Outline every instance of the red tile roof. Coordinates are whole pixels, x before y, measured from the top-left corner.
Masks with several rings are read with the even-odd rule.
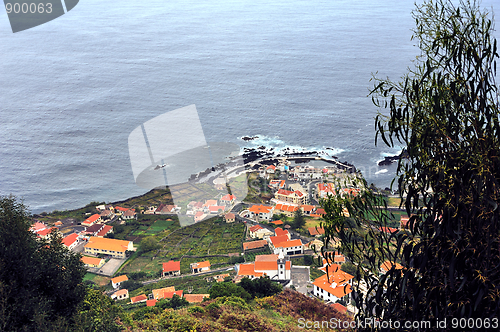
[[[206,261],[196,263],[192,263],[193,268],[198,269],[209,267],[211,266],[209,261],[208,260]]]
[[[277,226],[278,225],[283,225],[284,224],[283,221],[279,220],[275,220],[277,221],[272,221],[271,223]]]
[[[143,302],[147,301],[147,296],[145,294],[141,294],[141,295],[134,297],[131,298],[131,303]]]
[[[275,208],[277,210],[292,212],[294,212],[298,210],[299,208],[296,206],[289,205],[285,204],[277,204]]]
[[[63,238],[62,243],[63,244],[68,247],[72,245],[73,243],[77,241],[78,235],[77,233],[73,233]]]
[[[250,210],[248,211],[255,213],[255,214],[262,213],[268,213],[274,209],[270,206],[258,205],[254,205],[248,209]]]
[[[265,246],[269,243],[265,240],[258,240],[260,241],[244,242],[243,245],[243,249],[245,250],[249,250],[254,249],[266,247]]]
[[[129,278],[125,275],[122,275],[111,279],[112,283],[116,283],[114,284],[121,282],[129,280],[127,279]]]
[[[401,264],[389,261],[385,261],[381,266],[380,269],[386,272],[390,270],[392,267],[394,265],[396,270],[403,269],[403,266]]]
[[[155,306],[157,302],[157,300],[155,299],[151,299],[153,300],[148,300],[146,301],[146,305],[149,307]]]
[[[325,234],[325,231],[323,227],[315,226],[317,227],[312,227],[308,228],[308,230],[311,236],[322,235],[320,234]]]
[[[105,225],[97,234],[98,237],[103,236],[105,236],[108,232],[112,231],[113,227],[108,225]]]
[[[259,255],[255,257],[255,261],[254,265],[256,271],[271,271],[269,270],[276,271],[278,268],[277,262],[278,258],[278,255],[271,254],[269,255]],[[286,261],[285,267],[286,271],[291,269],[291,263],[290,261]]]
[[[100,214],[95,214],[86,219],[86,222],[94,222],[100,218]]]
[[[180,261],[175,261],[171,260],[168,262],[164,262],[163,265],[163,272],[169,272],[176,271],[180,271]]]
[[[208,294],[184,294],[184,298],[190,303],[200,303],[202,302],[204,298],[209,298],[210,295]]]
[[[221,199],[221,200],[226,201],[231,201],[236,199],[236,197],[237,196],[228,194],[224,196]]]
[[[240,264],[239,266],[238,275],[245,276],[253,276],[258,277],[263,276],[264,273],[262,272],[255,272],[255,263],[250,263],[246,264]],[[277,266],[276,264],[276,268],[277,270]]]
[[[42,237],[46,236],[52,232],[52,231],[57,230],[59,230],[55,227],[51,227],[53,228],[44,229],[38,232],[37,231],[38,236]]]
[[[313,205],[302,205],[301,208],[305,211],[311,211],[315,209],[315,206]]]
[[[212,212],[218,212],[219,210],[223,211],[225,210],[225,206],[209,206],[209,211]]]
[[[278,227],[278,228],[275,229],[275,235],[278,236],[284,235],[288,236],[289,232],[287,230],[283,230],[283,229]]]
[[[252,233],[257,231],[261,229],[265,229],[263,227],[259,225],[256,225],[249,228],[250,232],[252,232]]]
[[[383,232],[391,234],[399,232],[400,231],[396,228],[386,227],[380,227],[379,230]]]
[[[301,246],[303,245],[301,240],[300,239],[296,239],[294,240],[290,240],[283,242],[279,243],[277,247],[288,248],[297,246]]]
[[[334,308],[332,309],[334,309],[339,312],[343,314],[346,314],[347,312],[347,308],[339,303],[334,303],[330,305]]]
[[[289,240],[289,239],[287,235],[282,235],[278,236],[273,236],[269,237],[269,239],[274,247],[280,246],[279,245],[283,242],[285,242]]]
[[[115,209],[116,210],[123,212],[128,211],[126,210],[130,210],[128,208],[124,208],[119,206],[116,206]]]

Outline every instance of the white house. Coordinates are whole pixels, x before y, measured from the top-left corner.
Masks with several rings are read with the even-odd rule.
[[[115,300],[119,300],[128,299],[129,297],[129,293],[127,289],[122,289],[117,291],[111,295],[111,299]]]
[[[248,209],[251,218],[258,222],[263,220],[267,221],[272,219],[272,217],[274,209],[272,206],[258,205],[254,205]]]
[[[313,283],[313,294],[317,297],[324,300],[326,302],[332,302],[334,303],[341,299],[348,303],[350,300],[350,293],[352,293],[351,287],[353,276],[341,270],[339,265],[335,264],[331,264],[328,268],[328,273],[316,279]]]
[[[113,288],[115,288],[115,289],[120,287],[121,283],[128,280],[128,277],[126,275],[122,275],[111,279],[111,283]]]
[[[255,257],[255,262],[247,264],[240,264],[238,268],[238,276],[249,277],[247,278],[254,279],[266,275],[272,280],[291,280],[291,262],[288,257],[286,259],[282,251],[278,255],[274,254],[268,255],[259,255]]]

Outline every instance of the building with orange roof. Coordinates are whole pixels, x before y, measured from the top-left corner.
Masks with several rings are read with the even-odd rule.
[[[207,299],[211,296],[208,294],[184,294],[184,299],[185,299],[190,303],[199,303],[203,302],[203,299],[207,298]]]
[[[272,206],[258,205],[254,205],[247,210],[250,212],[250,218],[251,218],[257,221],[257,222],[265,220],[266,221],[271,220],[273,213],[274,209]]]
[[[316,208],[316,206],[312,205],[303,205],[300,207],[302,211],[305,215],[309,215],[314,214],[314,212]]]
[[[318,183],[317,186],[317,190],[316,194],[318,199],[324,199],[330,196],[336,195],[336,191],[333,183],[325,183],[327,184],[322,183]]]
[[[399,229],[398,228],[386,227],[379,227],[379,230],[382,232],[390,234],[394,234],[399,232]]]
[[[288,236],[286,235],[281,235],[279,236],[271,236],[267,239],[269,244],[269,246],[272,251],[283,242],[285,242],[289,240]]]
[[[282,189],[284,188],[286,183],[285,180],[271,180],[269,183],[268,187],[272,188],[276,190]]]
[[[256,272],[255,269],[255,263],[249,263],[245,264],[240,264],[238,267],[238,271],[237,275],[239,276],[248,277],[249,279],[253,279],[258,278],[262,276],[264,276],[264,272]]]
[[[215,206],[210,206],[208,207],[208,211],[210,214],[214,214],[223,213],[226,207],[227,206],[221,205],[222,206],[213,205]]]
[[[121,214],[127,211],[128,209],[129,211],[129,208],[119,207],[121,206],[118,206],[114,207],[114,208],[116,212],[114,213],[118,213]]]
[[[120,287],[121,283],[128,280],[128,277],[126,275],[122,275],[111,279],[111,281],[112,287],[116,289],[116,288]]]
[[[129,251],[133,250],[133,242],[131,241],[113,239],[97,237],[90,237],[89,241],[84,247],[84,253],[89,254],[95,255],[100,254],[108,255],[113,257],[122,258],[126,258],[126,251],[129,250]]]
[[[226,222],[227,223],[231,223],[235,222],[235,219],[236,217],[234,213],[233,213],[230,212],[225,214],[224,218]]]
[[[47,227],[46,225],[40,222],[34,222],[36,223],[32,224],[30,230],[35,233],[37,233],[41,231],[46,229]]]
[[[324,300],[326,302],[330,302],[334,303],[341,299],[347,303],[350,303],[350,293],[352,293],[351,285],[353,276],[341,270],[339,266],[333,266],[327,267],[328,273],[316,279],[313,283],[313,294],[317,297]]]
[[[335,303],[331,304],[332,308],[339,312],[343,314],[347,314],[347,308],[339,303]]]
[[[140,294],[142,295],[136,296],[131,298],[131,303],[133,304],[142,302],[146,302],[148,299],[146,295],[144,294]]]
[[[311,236],[320,236],[324,234],[325,234],[325,232],[324,228],[319,226],[314,226],[316,227],[309,227],[308,230]]]
[[[167,297],[164,295],[175,292],[175,286],[168,286],[170,287],[166,287],[159,289],[154,289],[152,290],[153,298],[157,300],[159,300]]]
[[[249,228],[249,234],[251,238],[257,238],[262,239],[266,236],[270,236],[273,235],[273,232],[259,225],[255,225]]]
[[[100,214],[94,214],[88,218],[83,222],[81,224],[82,226],[89,227],[93,225],[102,221]]]
[[[129,293],[127,289],[122,289],[117,291],[111,295],[111,299],[116,300],[121,300],[128,299],[129,297]]]
[[[279,226],[284,224],[282,220],[277,220],[269,222],[273,224],[276,226]]]
[[[301,191],[295,190],[297,191],[292,191],[283,189],[279,189],[275,194],[275,199],[280,202],[284,202],[293,204],[298,205],[304,205],[306,202],[306,195],[304,195]]]
[[[400,264],[396,262],[390,261],[385,261],[380,267],[380,273],[383,274],[387,273],[393,267],[393,265],[395,270],[402,270],[403,268],[404,267]]]
[[[202,262],[192,263],[190,264],[190,268],[193,274],[194,273],[198,273],[210,271],[210,263],[208,260]]]
[[[283,250],[284,254],[289,256],[292,255],[296,255],[303,254],[304,252],[304,247],[302,241],[299,239],[295,239],[293,240],[288,240],[281,242],[274,246],[274,253],[277,254],[281,250]]]
[[[270,174],[274,174],[276,170],[276,166],[272,165],[270,165],[266,167],[266,173]]]
[[[260,250],[265,249],[268,244],[267,240],[256,240],[258,241],[244,242],[243,245],[243,249],[245,252],[255,250]]]
[[[79,242],[79,234],[77,233],[73,233],[67,236],[62,239],[62,244],[66,246],[69,250],[71,250],[75,247],[76,247]]]
[[[208,210],[208,207],[212,206],[216,206],[218,203],[218,201],[217,200],[208,200],[203,204],[203,208],[207,210],[207,211],[204,212],[207,212]]]
[[[288,230],[283,230],[283,229],[279,227],[275,229],[275,236],[280,236],[284,235],[288,237],[289,240],[291,238],[291,236]]]
[[[227,194],[220,199],[221,203],[221,204],[225,205],[229,205],[233,204],[236,200],[236,196],[231,194]]]
[[[59,231],[57,227],[53,227],[51,228],[47,228],[40,231],[36,233],[38,238],[44,239],[48,239],[50,234],[53,232]]]
[[[291,205],[278,203],[277,205],[276,203],[275,209],[277,214],[283,214],[287,216],[288,217],[293,217],[295,213],[299,208],[298,206]]]
[[[152,300],[147,300],[146,302],[146,306],[149,307],[154,307],[158,301],[155,299],[150,299]]]
[[[194,221],[197,222],[201,221],[202,220],[206,217],[206,214],[204,212],[200,211],[199,211],[195,213],[194,217]]]
[[[108,234],[113,232],[113,226],[108,225],[104,225],[104,227],[95,235],[98,237],[103,237]]]
[[[98,268],[102,267],[105,263],[105,260],[99,258],[86,256],[82,256],[81,260],[84,264],[86,267],[93,268]]]
[[[181,274],[180,269],[180,261],[175,261],[171,260],[168,262],[164,262],[163,265],[162,276],[165,277],[179,275]]]
[[[282,250],[278,255],[274,254],[266,255],[259,255],[255,257],[255,262],[250,264],[241,264],[238,268],[238,275],[243,275],[243,273],[250,278],[257,278],[264,275],[268,276],[272,280],[290,280],[291,276],[291,270],[292,264],[289,258],[285,256]],[[253,276],[250,275],[253,267]]]

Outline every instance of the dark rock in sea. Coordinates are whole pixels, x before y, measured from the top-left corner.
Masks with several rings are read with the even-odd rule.
[[[242,140],[247,141],[249,141],[259,138],[258,136],[254,136],[250,137],[248,136],[244,136],[243,138],[242,136]]]
[[[397,161],[401,159],[402,158],[408,158],[408,154],[405,149],[400,155],[392,156],[388,156],[384,158],[385,159],[381,161],[377,164],[380,166],[384,166],[391,165],[392,163]]]

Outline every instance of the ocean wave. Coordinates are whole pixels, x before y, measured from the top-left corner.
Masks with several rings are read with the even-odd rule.
[[[281,139],[279,136],[253,135],[244,136],[238,137],[239,142],[243,142],[242,149],[257,149],[263,147],[267,151],[272,151],[276,154],[281,154],[288,153],[286,154],[301,152],[316,152],[321,155],[330,156],[337,156],[346,151],[345,149],[333,147],[317,146],[313,146],[307,147],[289,144]]]

